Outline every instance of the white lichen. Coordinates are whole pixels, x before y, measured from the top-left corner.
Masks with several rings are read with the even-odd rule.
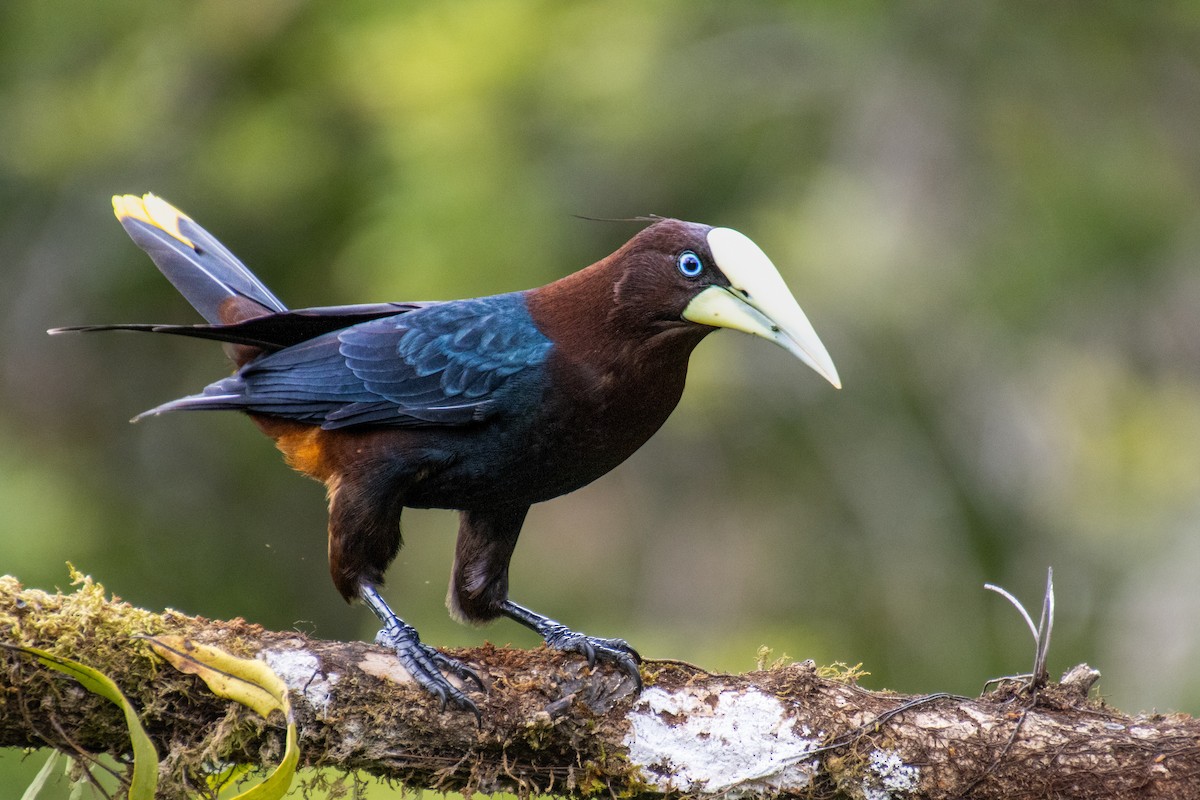
[[[917,766],[905,764],[896,751],[877,749],[870,753],[867,765],[867,772],[862,781],[862,793],[865,800],[894,800],[899,796],[915,792],[919,787],[920,771]]]
[[[303,697],[314,709],[318,715],[323,715],[330,705],[332,688],[341,677],[336,673],[325,674],[321,669],[320,660],[312,652],[302,649],[267,649],[259,652],[258,657],[265,661],[287,685],[291,691]]]
[[[757,690],[708,692],[685,689],[671,692],[653,686],[644,691],[630,714],[630,731],[625,740],[631,762],[642,767],[644,780],[662,790],[674,790],[692,794],[718,794],[733,796],[770,791],[796,791],[809,785],[819,766],[811,752],[819,746],[819,736],[813,736],[807,726],[798,731],[779,699]]]

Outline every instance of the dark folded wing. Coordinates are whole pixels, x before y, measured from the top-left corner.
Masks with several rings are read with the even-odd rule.
[[[531,398],[515,389],[540,385],[540,371],[553,345],[533,324],[521,293],[483,298],[432,304],[404,313],[372,320],[313,338],[255,360],[229,378],[210,385],[204,393],[169,403],[148,413],[182,409],[236,409],[273,415],[333,428],[361,425],[403,426],[459,425],[487,418],[505,401],[522,404]]]

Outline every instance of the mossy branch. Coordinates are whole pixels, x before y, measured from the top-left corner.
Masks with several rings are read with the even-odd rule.
[[[1011,686],[976,700],[946,696],[912,697],[863,690],[844,676],[830,676],[804,662],[736,676],[717,675],[671,661],[645,664],[646,691],[636,697],[627,679],[608,669],[592,672],[577,658],[550,652],[487,647],[454,653],[483,674],[491,690],[480,701],[482,728],[469,713],[440,712],[434,700],[416,688],[386,651],[366,644],[322,642],[294,632],[272,632],[239,620],[225,622],[132,608],[85,578],[69,596],[23,589],[14,577],[0,578],[0,644],[42,648],[95,667],[123,688],[163,757],[159,784],[162,797],[204,796],[206,773],[231,762],[267,767],[278,761],[283,749],[283,720],[264,720],[242,706],[213,696],[197,678],[176,671],[153,654],[144,637],[175,634],[268,662],[290,687],[304,765],[365,772],[436,790],[652,797],[665,794],[885,798],[1028,798],[1054,796],[1085,798],[1200,798],[1200,723],[1186,716],[1125,716],[1087,697],[1097,673],[1082,667],[1038,693],[1036,703]],[[0,677],[0,746],[51,746],[71,754],[107,752],[121,758],[130,744],[124,719],[117,708],[17,652],[7,651]]]

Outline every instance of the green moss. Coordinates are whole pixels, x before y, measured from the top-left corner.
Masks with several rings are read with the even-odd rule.
[[[852,666],[841,662],[834,662],[832,665],[816,667],[816,674],[818,678],[848,685],[856,685],[861,678],[872,674],[863,669],[862,661]]]

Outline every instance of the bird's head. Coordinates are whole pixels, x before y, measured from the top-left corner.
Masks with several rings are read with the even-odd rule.
[[[832,359],[773,263],[755,243],[739,231],[664,218],[643,230],[613,256],[625,267],[614,288],[617,307],[638,308],[641,314],[654,316],[662,324],[734,329],[767,339],[781,346],[840,389],[841,383]]]

